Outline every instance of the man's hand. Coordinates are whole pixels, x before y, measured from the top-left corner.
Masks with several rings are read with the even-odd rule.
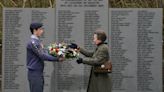
[[[64,56],[59,56],[59,62],[63,62],[65,60]]]

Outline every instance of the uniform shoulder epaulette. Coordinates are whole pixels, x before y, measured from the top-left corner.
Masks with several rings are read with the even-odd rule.
[[[35,49],[39,49],[38,48],[35,41],[33,40],[31,40],[32,45]]]

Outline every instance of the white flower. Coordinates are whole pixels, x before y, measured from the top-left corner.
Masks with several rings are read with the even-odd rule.
[[[59,48],[62,47],[62,44],[60,43],[58,44]]]
[[[62,47],[65,49],[68,47],[64,46]]]
[[[48,49],[51,50],[53,48],[49,46]]]
[[[59,50],[58,55],[63,55],[64,54],[61,50],[60,52]]]
[[[51,50],[55,52],[56,50],[55,49]]]
[[[61,48],[60,51],[65,52],[65,49],[63,48]]]
[[[73,49],[73,56],[76,56],[77,54]]]
[[[101,68],[104,68],[105,66],[106,65],[101,65]]]

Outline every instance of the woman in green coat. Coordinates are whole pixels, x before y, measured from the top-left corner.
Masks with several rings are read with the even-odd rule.
[[[102,65],[103,63],[108,61],[109,59],[108,45],[103,42],[106,40],[106,36],[105,32],[101,30],[97,30],[94,34],[93,37],[93,41],[97,46],[97,47],[94,52],[88,52],[88,51],[83,49],[83,48],[78,47],[77,45],[75,44],[73,44],[77,46],[74,46],[79,48],[80,53],[86,56],[85,58],[79,58],[77,61],[78,64],[82,63],[85,64],[90,65],[92,66],[91,70],[90,79],[89,77],[89,82],[87,90],[87,92],[111,92],[111,87],[112,87],[110,74],[106,73],[95,73],[94,70],[95,67],[98,66]]]

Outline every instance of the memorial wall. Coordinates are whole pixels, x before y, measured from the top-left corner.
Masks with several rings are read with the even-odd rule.
[[[107,42],[110,48],[110,55],[113,66],[113,73],[108,75],[112,76],[113,87],[112,92],[162,92],[162,8],[108,8],[108,0],[58,0],[56,2],[56,6],[54,9],[44,8],[4,8],[3,13],[3,44],[2,67],[2,92],[29,92],[29,86],[27,78],[26,59],[26,44],[30,38],[31,32],[30,34],[29,26],[31,22],[40,22],[44,24],[45,31],[43,36],[41,38],[45,47],[45,48],[51,43],[55,42],[76,43],[80,46],[90,51],[94,51],[95,47],[92,41],[93,39],[93,34],[95,30],[100,28],[104,30],[108,36]],[[90,70],[90,66],[76,63],[76,60],[67,60],[63,62],[53,62],[45,61],[45,68],[44,73],[45,81],[44,92],[86,92],[89,76]]]

